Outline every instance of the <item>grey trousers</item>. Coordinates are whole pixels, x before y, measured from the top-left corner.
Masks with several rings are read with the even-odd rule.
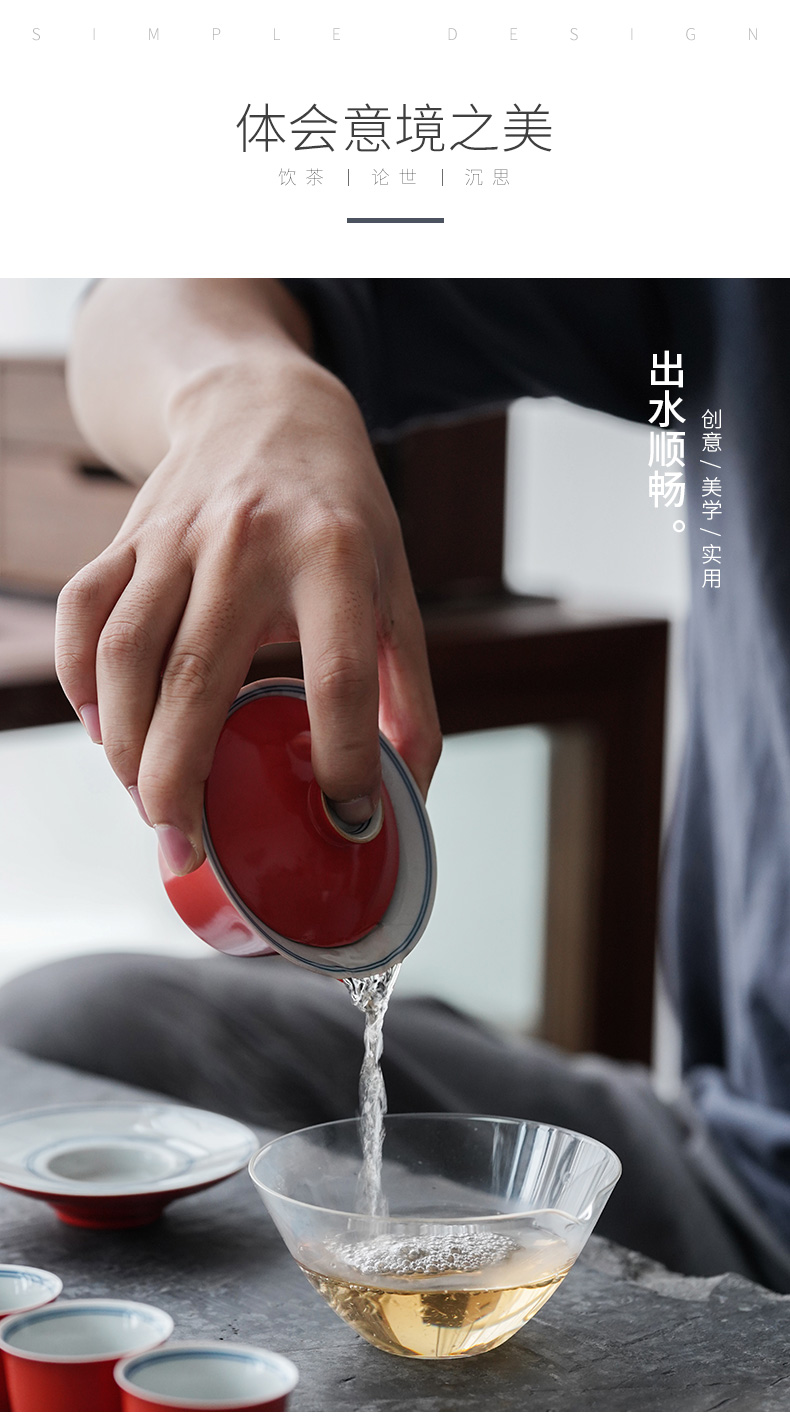
[[[32,1055],[168,1094],[185,1102],[283,1131],[356,1113],[363,1025],[343,986],[274,957],[255,959],[178,959],[166,956],[109,953],[73,958],[23,974],[0,989],[0,1042]],[[384,1070],[390,1113],[437,1110],[498,1114],[545,1121],[592,1135],[616,1150],[624,1170],[598,1226],[601,1233],[682,1273],[708,1276],[732,1270],[782,1292],[790,1292],[790,1254],[762,1217],[750,1196],[717,1154],[688,1105],[667,1106],[654,1095],[647,1070],[592,1056],[569,1056],[542,1043],[509,1041],[436,999],[404,998],[395,990],[384,1030]]]

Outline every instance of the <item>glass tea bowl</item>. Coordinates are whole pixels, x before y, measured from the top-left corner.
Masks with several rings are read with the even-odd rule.
[[[386,1214],[371,1215],[359,1202],[362,1159],[358,1119],[313,1126],[281,1137],[262,1147],[249,1163],[251,1177],[294,1259],[335,1311],[372,1344],[395,1355],[435,1359],[477,1355],[499,1346],[523,1326],[554,1293],[583,1248],[622,1170],[614,1152],[594,1139],[546,1124],[514,1119],[452,1114],[408,1114],[387,1116],[382,1175]]]

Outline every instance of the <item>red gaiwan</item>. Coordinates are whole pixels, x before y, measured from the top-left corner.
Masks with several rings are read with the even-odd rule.
[[[337,975],[368,975],[405,956],[421,935],[431,910],[435,888],[435,851],[424,805],[408,768],[382,735],[382,792],[374,817],[356,829],[339,819],[322,793],[312,771],[310,726],[303,681],[261,681],[246,687],[234,703],[221,733],[205,791],[203,828],[207,859],[194,873],[181,877],[171,874],[160,853],[160,867],[169,897],[181,917],[206,943],[235,955],[259,955],[276,950],[310,967]]]

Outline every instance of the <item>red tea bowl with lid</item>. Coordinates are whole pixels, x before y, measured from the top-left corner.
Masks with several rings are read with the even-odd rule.
[[[276,952],[311,969],[339,977],[372,975],[404,959],[425,931],[437,889],[435,847],[424,803],[409,769],[385,736],[381,735],[382,795],[373,818],[355,828],[338,819],[312,772],[310,727],[304,683],[294,679],[263,680],[245,687],[233,704],[221,733],[205,789],[203,831],[206,859],[198,869],[184,876],[173,875],[160,852],[159,866],[168,897],[184,922],[208,944],[229,955],[254,956]]]

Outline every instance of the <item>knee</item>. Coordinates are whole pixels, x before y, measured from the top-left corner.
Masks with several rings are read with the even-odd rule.
[[[152,997],[153,978],[167,971],[167,959],[135,954],[105,953],[80,956],[46,964],[7,981],[0,990],[0,1043],[35,1057],[50,1060],[87,1070],[99,1070],[110,1042],[117,1044],[135,1018],[137,1004]]]

